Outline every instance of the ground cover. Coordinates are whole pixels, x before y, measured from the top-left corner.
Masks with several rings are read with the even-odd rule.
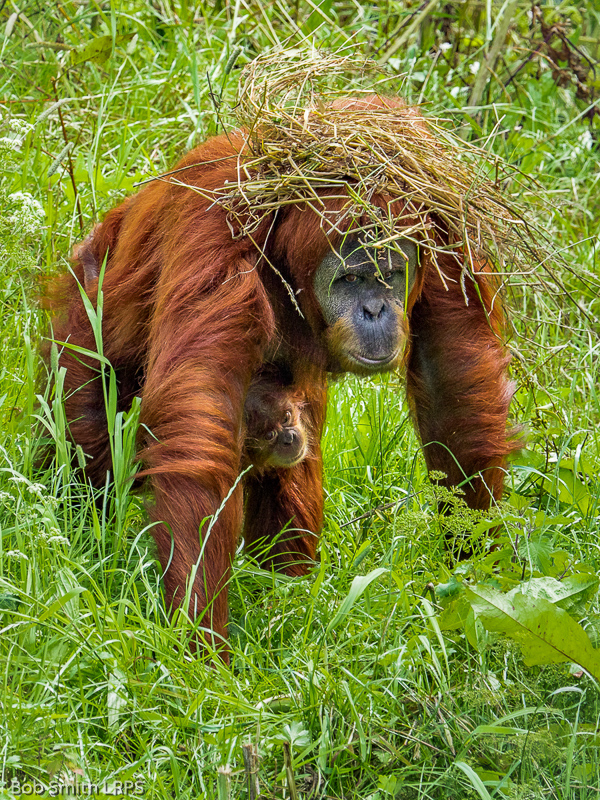
[[[600,790],[599,606],[600,530],[598,351],[598,81],[594,73],[600,18],[597,3],[583,15],[571,5],[438,4],[322,2],[121,3],[7,4],[1,9],[0,140],[0,297],[3,328],[0,347],[0,708],[2,797],[90,791],[158,798],[257,797],[333,798],[595,798]],[[508,276],[506,291],[515,321],[509,344],[517,389],[512,416],[526,430],[527,448],[512,463],[506,499],[490,517],[468,512],[455,495],[450,523],[441,520],[404,401],[401,375],[332,385],[325,439],[327,509],[319,563],[308,578],[294,581],[257,570],[239,553],[231,585],[232,669],[203,665],[182,646],[190,625],[167,617],[142,498],[123,489],[95,499],[71,466],[58,389],[51,393],[39,372],[37,348],[48,324],[35,299],[41,275],[65,268],[72,245],[137,182],[167,169],[182,152],[227,125],[241,67],[266,48],[281,46],[346,48],[378,59],[387,68],[379,89],[402,93],[468,140],[482,144],[538,182],[535,191],[507,183],[506,192],[520,192],[561,256],[551,270]],[[445,555],[443,537],[466,528],[476,545],[473,559],[457,567]],[[58,462],[44,473],[33,468],[40,445],[35,419],[57,440]],[[134,417],[122,422],[124,471],[131,448]],[[487,554],[489,531],[499,526],[497,552]]]

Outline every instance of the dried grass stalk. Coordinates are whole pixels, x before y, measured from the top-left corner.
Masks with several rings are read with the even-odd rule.
[[[519,173],[483,149],[467,144],[444,128],[440,120],[423,117],[405,108],[356,107],[346,108],[331,106],[331,101],[350,92],[337,88],[350,74],[366,77],[370,83],[380,70],[374,62],[349,56],[337,56],[318,51],[285,50],[260,56],[242,70],[237,103],[233,110],[236,122],[245,133],[246,145],[239,157],[237,183],[224,186],[211,196],[227,210],[233,236],[252,235],[266,214],[293,203],[305,203],[321,215],[324,229],[347,229],[349,218],[378,246],[392,247],[399,238],[412,238],[434,252],[444,249],[468,252],[467,269],[473,257],[489,259],[502,271],[548,261],[549,248],[544,248],[544,235],[533,227],[516,203],[509,200],[505,183],[520,179]],[[404,201],[404,212],[400,217],[387,214],[370,201],[377,194]],[[328,199],[344,200],[342,210],[333,217],[325,211]],[[447,232],[443,237],[435,237],[436,228]],[[351,90],[354,98],[368,90]]]

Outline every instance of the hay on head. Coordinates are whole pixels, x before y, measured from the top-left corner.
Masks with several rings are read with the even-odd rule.
[[[347,89],[348,74],[365,78],[372,84],[380,69],[372,62],[350,56],[341,57],[314,51],[282,51],[261,55],[242,70],[234,116],[247,141],[239,157],[237,183],[225,186],[214,193],[214,201],[226,208],[233,235],[251,236],[265,216],[290,204],[305,204],[320,215],[325,232],[358,230],[376,246],[394,248],[398,240],[408,238],[430,249],[436,265],[436,252],[442,249],[466,254],[465,269],[470,270],[473,259],[493,261],[501,272],[510,267],[520,267],[543,258],[528,222],[516,205],[510,203],[502,186],[508,176],[513,179],[517,173],[485,150],[468,145],[445,129],[438,120],[423,117],[418,111],[397,100],[373,95],[372,89]],[[334,216],[326,211],[327,201],[333,200],[340,209]],[[387,209],[373,199],[388,198]]]

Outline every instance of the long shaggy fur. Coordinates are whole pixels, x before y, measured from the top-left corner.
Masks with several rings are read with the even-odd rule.
[[[325,415],[327,371],[330,367],[324,321],[311,285],[314,272],[338,234],[326,235],[315,212],[300,205],[282,208],[249,237],[234,238],[223,209],[206,198],[206,192],[236,182],[242,136],[216,137],[190,152],[179,165],[185,186],[155,180],[111,211],[74,253],[74,271],[92,300],[96,301],[98,268],[105,262],[103,331],[104,353],[115,369],[119,385],[119,408],[126,408],[136,394],[142,394],[140,456],[155,496],[153,531],[163,569],[167,603],[180,605],[192,575],[190,610],[220,642],[226,635],[228,581],[231,561],[241,530],[248,548],[262,565],[301,575],[314,558],[323,512],[320,441]],[[506,458],[514,446],[505,426],[512,389],[505,375],[507,360],[501,341],[502,313],[491,274],[484,269],[466,281],[467,306],[460,281],[461,263],[452,255],[439,256],[447,287],[425,251],[407,310],[409,341],[407,390],[428,466],[447,473],[449,485],[468,479],[467,500],[473,507],[484,508],[501,495]],[[284,364],[293,386],[305,399],[302,415],[311,443],[311,456],[292,468],[247,475],[231,494],[242,464],[244,403],[253,375],[265,364]],[[86,473],[95,485],[102,485],[111,466],[104,401],[97,363],[63,347],[59,363],[66,368],[66,411],[72,437],[88,456]],[[76,283],[68,277],[62,281],[53,338],[94,351],[94,337]],[[294,290],[304,316],[298,314],[274,265]],[[368,101],[404,109],[400,100]],[[223,505],[207,536],[206,522]],[[412,119],[419,112],[405,109]]]

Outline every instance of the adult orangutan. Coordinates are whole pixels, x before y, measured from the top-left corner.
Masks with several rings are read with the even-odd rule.
[[[372,217],[413,232],[396,238],[391,248],[381,247],[385,235],[363,219],[364,213],[347,214],[350,198],[362,190],[355,178],[332,160],[332,191],[321,182],[309,201],[286,202],[247,225],[252,203],[234,219],[219,200],[225,186],[232,193],[244,177],[245,133],[240,131],[211,139],[188,154],[172,175],[150,183],[111,211],[74,253],[74,272],[93,302],[97,296],[98,265],[103,265],[103,351],[118,376],[119,408],[126,409],[135,395],[142,395],[140,457],[155,494],[153,533],[163,568],[167,604],[180,605],[191,579],[190,613],[198,616],[218,647],[226,635],[228,575],[239,534],[261,563],[294,575],[304,574],[314,557],[323,514],[320,439],[324,422],[327,374],[355,373],[368,376],[406,365],[408,398],[429,467],[446,473],[448,485],[463,484],[466,500],[473,508],[486,508],[501,495],[506,457],[514,447],[506,428],[512,389],[505,375],[507,360],[501,340],[502,312],[493,277],[485,261],[471,259],[465,272],[464,248],[447,249],[452,235],[433,209],[427,216],[433,232],[426,242],[407,213],[408,200],[387,193],[384,180],[367,195]],[[94,485],[102,486],[111,467],[103,389],[96,362],[69,346],[95,351],[94,336],[76,283],[66,281],[52,336],[63,343],[59,363],[66,368],[66,412],[72,438],[87,455],[86,474]],[[244,408],[253,377],[262,369],[279,371],[297,397],[303,397],[302,422],[312,453],[294,465],[247,476],[237,483],[245,447]],[[340,102],[334,108],[394,114],[414,126],[414,135],[429,136],[419,114],[399,100],[373,97]],[[431,240],[440,245],[434,259]]]

